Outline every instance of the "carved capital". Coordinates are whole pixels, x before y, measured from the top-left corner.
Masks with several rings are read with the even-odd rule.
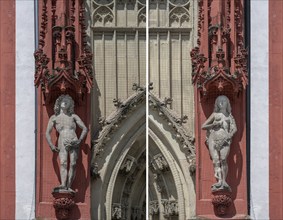
[[[232,203],[231,193],[226,191],[216,191],[218,192],[213,192],[213,194],[212,203],[214,207],[215,213],[218,216],[222,216],[226,214],[227,214],[228,209]]]
[[[223,0],[219,3],[215,1],[207,1],[199,0],[198,31],[198,37],[197,46],[191,50],[192,70],[192,80],[200,92],[204,95],[215,92],[231,91],[236,94],[245,89],[248,83],[247,56],[247,51],[245,47],[244,37],[244,19],[243,15],[244,8],[241,1],[236,1],[233,8],[231,4],[231,0]],[[218,11],[217,16],[212,16],[211,10]],[[208,8],[204,11],[204,2],[207,4]],[[203,25],[206,21],[207,26]],[[233,12],[235,16],[231,16]],[[208,35],[208,39],[204,37]],[[231,48],[236,48],[232,50]]]
[[[163,212],[164,217],[169,218],[167,217],[174,216],[178,216],[178,202],[174,200],[172,200],[162,199],[161,202],[164,207],[164,214]]]
[[[69,219],[71,210],[75,206],[74,197],[74,193],[65,191],[67,192],[53,192],[52,194],[54,198],[53,202],[53,206],[55,209],[55,211],[57,219]]]
[[[87,47],[86,38],[86,33],[85,16],[84,12],[85,10],[84,1],[66,1],[62,2],[56,1],[48,1],[44,0],[42,5],[41,12],[41,18],[39,47],[34,53],[36,69],[34,82],[35,86],[40,87],[46,101],[48,103],[59,93],[73,93],[79,104],[83,101],[86,93],[90,93],[90,89],[92,86],[92,81],[93,77],[92,72],[92,54]],[[64,4],[64,8],[62,5],[58,6],[60,4]],[[80,16],[75,16],[76,13]],[[49,44],[46,47],[46,42]],[[77,18],[78,22],[75,22]]]
[[[112,219],[113,219],[117,220],[122,219],[122,205],[119,203],[113,203],[112,206]]]
[[[149,215],[158,215],[159,213],[159,204],[157,200],[153,200],[155,201],[150,201],[149,204]]]

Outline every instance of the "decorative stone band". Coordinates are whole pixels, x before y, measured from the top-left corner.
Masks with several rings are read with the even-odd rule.
[[[75,195],[75,194],[69,191],[65,191],[67,192],[53,192],[52,194],[54,198],[53,202],[53,206],[55,209],[57,219],[61,220],[65,219],[69,219],[72,208],[75,206],[75,203],[73,199]]]

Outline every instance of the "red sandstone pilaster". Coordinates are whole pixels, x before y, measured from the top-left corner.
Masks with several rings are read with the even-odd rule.
[[[248,83],[247,76],[247,52],[245,47],[244,34],[244,0],[199,0],[198,17],[198,39],[197,46],[191,52],[193,71],[192,79],[195,86],[195,108],[196,156],[196,200],[196,216],[212,219],[223,218],[227,219],[234,218],[243,218],[248,214],[247,197],[246,153],[246,98],[245,89]],[[205,143],[206,139],[206,132],[200,128],[213,111],[215,99],[220,95],[224,95],[228,97],[230,101],[232,109],[232,115],[234,116],[238,130],[234,136],[230,148],[230,152],[227,160],[229,169],[227,181],[230,186],[232,191],[231,195],[226,193],[212,194],[211,189],[211,185],[216,182],[214,175],[213,164]],[[230,202],[220,205],[221,198]],[[228,198],[231,197],[232,201]]]
[[[269,207],[270,219],[283,219],[283,143],[282,135],[283,131],[283,106],[282,102],[283,98],[283,86],[282,88],[283,79],[282,75],[283,69],[283,37],[282,33],[283,29],[283,18],[282,14],[283,10],[283,1],[269,1],[269,154]]]
[[[90,98],[90,91],[92,84],[92,55],[88,49],[86,44],[85,21],[85,0],[71,0],[51,1],[43,0],[39,2],[39,43],[38,48],[35,53],[36,71],[35,76],[35,85],[39,87],[37,104],[38,110],[37,154],[36,189],[36,218],[42,218],[55,219],[55,208],[58,217],[59,207],[58,202],[53,203],[53,199],[52,192],[54,187],[60,184],[59,160],[58,154],[51,151],[46,140],[45,136],[48,120],[54,113],[53,107],[56,99],[62,94],[67,94],[71,96],[75,102],[75,112],[82,120],[90,132],[90,112],[91,107]],[[90,219],[90,168],[89,166],[91,154],[90,149],[90,133],[89,131],[84,141],[85,142],[80,144],[80,150],[77,162],[77,170],[75,179],[72,187],[76,192],[72,200],[75,204],[66,208],[68,215],[67,219]],[[51,135],[53,141],[57,140],[56,133],[54,128]],[[80,134],[80,128],[76,131]],[[71,199],[66,197],[66,200]]]
[[[0,170],[0,219],[15,219],[15,146],[15,74],[15,4],[15,0],[10,0],[8,1],[0,1],[0,159],[1,163]]]

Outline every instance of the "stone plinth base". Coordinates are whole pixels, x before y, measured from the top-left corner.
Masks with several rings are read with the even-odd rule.
[[[218,216],[223,216],[227,214],[227,211],[230,206],[232,203],[231,192],[226,190],[218,190],[220,191],[216,191],[212,192],[213,196],[212,199],[212,203],[214,207],[215,215]]]
[[[52,193],[52,194],[54,198],[53,203],[53,207],[55,208],[56,218],[60,220],[67,219],[69,219],[70,213],[72,208],[74,207],[75,203],[73,199],[75,195],[75,193],[67,190],[54,190]]]

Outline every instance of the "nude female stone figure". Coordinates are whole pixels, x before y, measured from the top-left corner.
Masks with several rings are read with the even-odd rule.
[[[55,114],[51,116],[49,120],[46,132],[46,138],[48,143],[50,147],[53,152],[59,152],[60,164],[60,169],[61,185],[53,189],[56,190],[61,190],[59,189],[68,190],[74,192],[71,188],[76,172],[76,163],[78,156],[79,150],[79,146],[82,141],[87,133],[87,128],[79,117],[74,112],[74,102],[72,98],[68,95],[61,95],[56,101],[54,106],[54,110]],[[59,134],[58,143],[58,148],[52,142],[50,134],[54,126]],[[76,123],[82,130],[79,140],[76,134]],[[68,155],[70,159],[69,167],[69,171],[67,170],[68,164]]]
[[[226,96],[222,95],[217,97],[215,102],[214,111],[202,126],[202,129],[207,130],[207,140],[206,140],[211,158],[213,161],[214,170],[214,174],[218,182],[211,186],[212,191],[216,191],[221,189],[225,189],[231,191],[231,187],[227,184],[226,179],[228,171],[227,157],[230,151],[230,147],[232,139],[237,130],[236,124],[234,118],[231,113],[231,106],[229,100]]]

